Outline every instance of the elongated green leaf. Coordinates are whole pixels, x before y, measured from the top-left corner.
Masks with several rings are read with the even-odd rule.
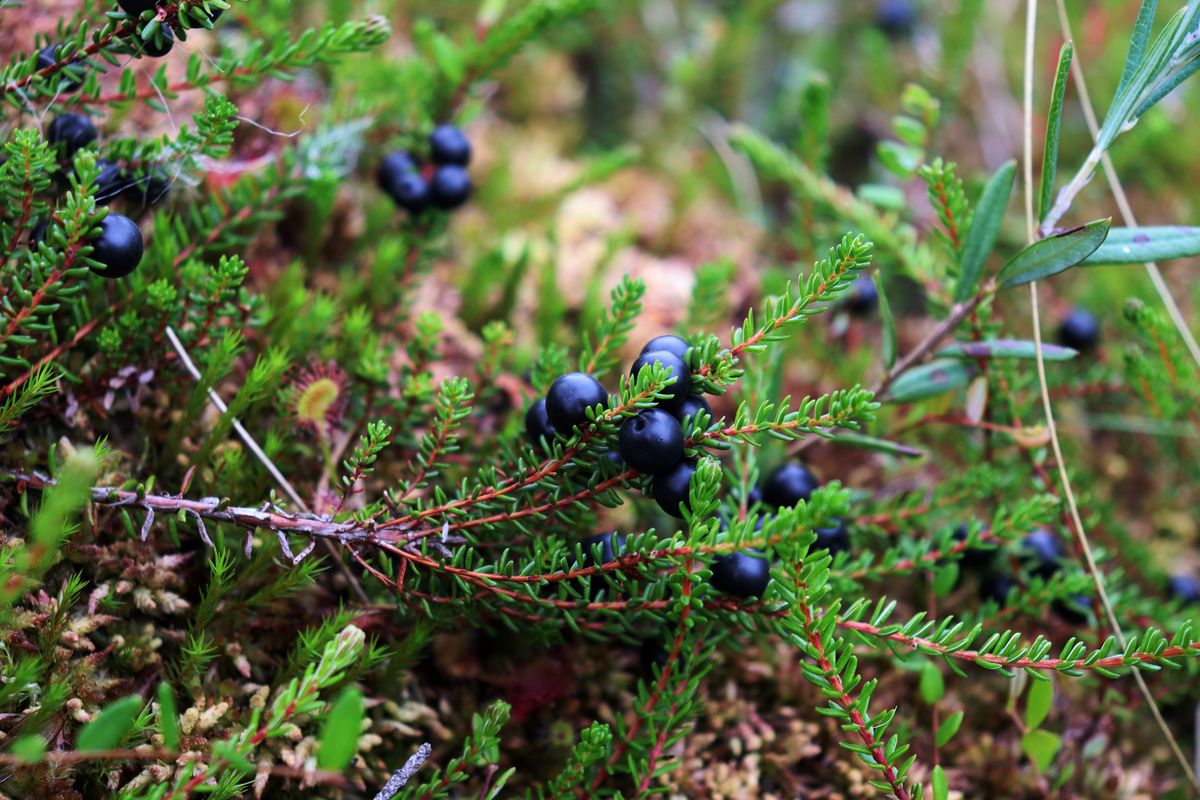
[[[986,184],[977,203],[970,227],[965,235],[960,260],[960,274],[954,296],[955,302],[962,302],[973,296],[980,280],[987,259],[994,247],[1012,191],[1015,176],[1016,162],[1010,161],[1001,167]]]
[[[929,704],[935,703],[943,697],[945,692],[944,679],[941,672],[936,663],[928,661],[922,670],[918,685],[919,692],[923,700]]]
[[[135,719],[143,704],[142,698],[136,696],[128,696],[115,701],[107,706],[80,731],[76,740],[76,750],[83,752],[91,752],[107,750],[115,748],[131,729]]]
[[[1002,286],[1009,287],[1023,284],[1053,276],[1081,263],[1099,248],[1107,236],[1111,223],[1111,218],[1094,221],[1083,226],[1034,242],[1014,256],[1000,272],[999,279]]]
[[[1023,751],[1037,766],[1039,772],[1045,772],[1049,767],[1058,751],[1060,743],[1060,737],[1052,732],[1041,730],[1028,731],[1022,738],[1021,745]]]
[[[947,779],[944,770],[941,766],[937,766],[933,770],[931,778],[931,783],[933,795],[933,800],[948,800],[949,794],[949,788]]]
[[[1135,23],[1125,64],[1117,90],[1114,96],[1119,97],[1128,86],[1134,75],[1142,64],[1150,37],[1157,8],[1157,0],[1144,0]]]
[[[1049,681],[1032,681],[1027,692],[1025,716],[1026,725],[1031,729],[1039,728],[1050,712],[1053,699],[1053,684]]]
[[[1083,262],[1083,266],[1141,264],[1150,261],[1164,261],[1200,255],[1200,227],[1164,226],[1160,227],[1113,228],[1103,244]]]
[[[364,716],[363,696],[357,688],[351,686],[341,693],[328,714],[322,730],[320,748],[318,752],[318,766],[323,770],[339,772],[347,767],[358,749],[358,741]]]
[[[961,726],[964,716],[964,712],[960,710],[948,717],[938,728],[935,737],[936,746],[941,747],[945,746],[954,736],[958,731]]]
[[[964,387],[969,383],[972,372],[970,366],[957,359],[938,359],[907,371],[894,382],[888,394],[892,401],[898,403],[909,403],[946,393]]]
[[[180,730],[178,720],[178,713],[173,690],[169,683],[164,681],[159,684],[157,695],[159,707],[158,712],[160,732],[167,748],[173,750],[177,750],[180,743]]]
[[[986,358],[995,359],[1009,359],[1036,360],[1037,352],[1036,342],[1023,340],[990,340],[986,341],[954,343],[938,351],[934,356],[976,359]],[[1077,351],[1066,347],[1043,343],[1042,348],[1044,359],[1048,361],[1064,361],[1072,359],[1078,355]]]
[[[1060,51],[1058,66],[1049,110],[1042,168],[1039,208],[1039,220],[1043,220],[1052,203],[1052,196],[1056,177],[1063,104],[1073,56],[1073,43],[1065,42]]]
[[[882,354],[885,367],[889,369],[893,366],[896,360],[898,351],[895,318],[885,289],[880,271],[876,270],[872,276],[878,296],[878,308],[882,326]]]

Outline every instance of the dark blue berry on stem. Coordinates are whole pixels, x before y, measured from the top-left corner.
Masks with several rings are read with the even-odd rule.
[[[687,353],[691,346],[688,341],[677,335],[669,334],[658,336],[648,341],[641,351],[643,354],[653,352],[665,351],[673,354],[686,361]]]
[[[1005,573],[993,572],[984,576],[979,585],[979,593],[981,600],[994,602],[1000,606],[1004,606],[1009,593],[1018,586],[1017,581],[1012,576]]]
[[[175,41],[174,34],[169,26],[160,26],[156,34],[149,39],[142,42],[142,53],[148,56],[158,58],[166,56],[173,48]]]
[[[1051,609],[1055,615],[1065,622],[1072,625],[1085,625],[1089,620],[1089,611],[1092,606],[1091,599],[1085,595],[1075,595],[1063,600],[1056,600],[1051,605]]]
[[[561,376],[551,385],[546,398],[546,408],[549,419],[557,432],[568,434],[573,428],[587,423],[586,409],[599,405],[605,405],[608,398],[604,388],[597,379],[590,375],[578,371]]]
[[[1030,574],[1047,580],[1060,569],[1064,551],[1063,541],[1054,532],[1047,529],[1038,529],[1026,536],[1021,545],[1020,559]]]
[[[470,162],[472,151],[470,141],[457,125],[443,124],[434,129],[429,138],[430,152],[431,159],[435,164],[465,166]]]
[[[916,19],[916,8],[913,0],[878,0],[875,19],[878,27],[888,36],[892,38],[900,38],[910,35]]]
[[[97,204],[103,205],[107,204],[131,188],[133,184],[121,167],[110,161],[102,159],[97,162],[100,171],[93,185],[94,197]]]
[[[770,578],[770,563],[760,551],[750,550],[743,552],[737,552],[726,554],[715,559],[711,567],[711,584],[717,590],[743,599],[756,596],[761,597],[768,585]]]
[[[763,487],[763,498],[766,503],[780,507],[791,507],[802,501],[807,501],[820,484],[812,472],[801,464],[794,462],[789,462],[778,467],[768,478]]]
[[[1186,605],[1200,605],[1200,578],[1189,574],[1178,574],[1171,577],[1168,582],[1168,592],[1171,597]]]
[[[666,472],[653,478],[652,493],[659,506],[670,515],[681,519],[685,516],[679,507],[688,505],[691,479],[696,470],[696,461],[689,459],[679,460],[676,465]]]
[[[684,436],[678,420],[670,414],[660,409],[652,408],[643,411],[626,421],[621,428],[618,441],[622,458],[632,468],[646,474],[659,475],[668,471],[682,458],[684,451]]]
[[[1057,337],[1060,344],[1083,353],[1093,350],[1098,345],[1100,334],[1100,322],[1091,312],[1081,308],[1076,308],[1065,317],[1059,327]]]
[[[147,207],[160,201],[167,196],[170,190],[170,181],[167,176],[157,170],[153,170],[135,180],[131,179],[127,191],[130,197],[142,206]]]
[[[108,278],[120,278],[131,274],[138,266],[143,256],[144,246],[142,234],[135,223],[126,216],[110,213],[100,224],[100,234],[90,243],[93,249],[90,258],[99,264],[100,268],[92,268],[96,274]]]
[[[84,66],[76,62],[63,66],[56,74],[51,76],[50,80],[62,80],[61,89],[65,92],[74,92],[82,86],[84,78]],[[38,52],[36,67],[39,72],[55,66],[59,61],[59,45],[50,45]]]
[[[413,214],[418,214],[427,208],[431,199],[431,190],[428,182],[418,173],[411,173],[399,176],[389,192],[396,205]]]
[[[410,153],[402,151],[393,151],[384,156],[377,169],[376,177],[379,187],[387,194],[394,195],[396,185],[402,177],[419,174],[419,168]]]
[[[850,550],[850,534],[844,519],[834,519],[830,527],[815,529],[816,539],[810,549],[811,551],[828,550],[831,556]]]
[[[453,210],[465,204],[472,194],[472,183],[466,170],[460,166],[452,165],[444,165],[436,169],[430,182],[430,196],[434,205],[444,210]]]
[[[964,568],[975,569],[986,567],[993,561],[995,554],[994,550],[979,548],[968,548],[959,552],[959,560]],[[968,540],[969,526],[964,523],[955,528],[953,535],[953,542],[962,542]]]
[[[157,5],[157,0],[117,0],[119,6],[123,12],[131,17],[138,18],[145,12],[155,10]]]
[[[623,553],[625,542],[625,537],[620,535],[615,531],[606,533],[596,534],[585,539],[582,543],[582,558],[580,562],[581,566],[589,567],[594,564],[592,555],[597,545],[601,545],[601,557],[600,564],[607,564],[613,561]]]
[[[549,418],[546,409],[546,400],[538,399],[528,409],[525,416],[525,424],[526,434],[533,443],[540,443],[543,439],[548,443],[554,441],[555,429]]]
[[[681,404],[689,395],[691,383],[690,378],[690,371],[681,357],[668,351],[652,351],[641,354],[633,364],[630,373],[635,379],[642,369],[654,363],[661,364],[676,381],[661,390],[666,399],[660,401],[662,406],[670,410]]]
[[[671,412],[681,423],[690,418],[694,418],[702,411],[712,418],[712,410],[710,405],[706,399],[702,396],[696,395],[689,395],[681,404],[675,408]]]
[[[879,297],[877,288],[871,277],[867,275],[861,275],[853,282],[850,292],[843,302],[844,306],[849,313],[855,316],[865,316],[871,313],[877,308]]]
[[[89,145],[96,140],[98,133],[96,126],[88,116],[76,113],[66,113],[55,118],[47,128],[47,140],[54,145],[61,145],[67,158],[71,158],[79,150]]]

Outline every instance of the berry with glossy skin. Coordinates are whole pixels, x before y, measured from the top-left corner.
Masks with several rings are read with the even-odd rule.
[[[147,40],[142,42],[142,53],[148,56],[158,58],[166,56],[172,49],[175,42],[175,38],[170,27],[165,25],[160,27],[156,35]]]
[[[468,165],[471,159],[472,151],[470,141],[457,126],[449,124],[443,124],[434,129],[429,138],[430,156],[434,164],[464,166]]]
[[[533,443],[540,443],[543,439],[548,443],[554,441],[555,429],[546,412],[546,400],[538,399],[527,411],[525,417],[525,424],[526,434]]]
[[[959,559],[962,566],[969,569],[979,569],[988,566],[994,560],[995,550],[976,548],[967,548],[959,553]],[[953,530],[953,542],[962,542],[966,540],[969,532],[969,526],[965,522]]]
[[[684,515],[680,509],[681,505],[686,506],[689,500],[690,483],[692,475],[696,472],[696,461],[689,459],[683,459],[668,471],[654,478],[652,486],[652,493],[659,506],[666,512],[674,517],[682,519]]]
[[[879,0],[877,6],[875,20],[878,27],[888,36],[892,38],[898,38],[910,35],[916,18],[916,9],[912,0]]]
[[[95,199],[97,204],[105,205],[132,187],[132,182],[121,168],[116,163],[102,159],[96,162],[100,171],[93,185]]]
[[[401,151],[393,151],[385,155],[377,169],[376,176],[379,187],[387,194],[394,195],[396,185],[402,177],[410,175],[419,175],[419,167],[409,152]]]
[[[597,405],[606,405],[608,398],[604,388],[596,378],[585,373],[574,372],[565,374],[554,381],[547,393],[546,402],[546,410],[551,423],[557,431],[566,434],[576,427],[587,423],[586,410]]]
[[[985,576],[979,585],[979,595],[981,600],[994,602],[1000,606],[1004,606],[1008,594],[1018,586],[1017,581],[1010,575],[1004,573],[994,572]]]
[[[879,297],[877,288],[871,277],[867,275],[861,275],[853,282],[850,292],[843,301],[843,305],[850,314],[856,316],[865,316],[873,312],[877,308]]]
[[[691,346],[689,342],[681,337],[671,334],[658,336],[648,341],[641,351],[642,354],[653,352],[665,351],[673,354],[686,361],[687,353]]]
[[[157,4],[157,0],[117,0],[118,5],[125,14],[135,18],[139,17],[143,12],[156,10]]]
[[[662,391],[666,398],[659,402],[661,406],[670,410],[680,405],[689,396],[691,383],[689,369],[681,357],[668,351],[652,351],[643,353],[635,360],[629,374],[635,378],[643,368],[655,363],[661,364],[675,379],[674,383],[665,387]]]
[[[1045,529],[1038,529],[1026,536],[1021,545],[1021,560],[1031,575],[1047,579],[1060,569],[1060,562],[1064,554],[1064,548],[1062,540],[1052,531]]]
[[[150,206],[166,197],[170,190],[170,180],[161,172],[154,170],[134,179],[129,179],[129,185],[127,191],[130,198],[144,207]]]
[[[625,545],[625,537],[619,535],[616,531],[598,534],[589,537],[581,543],[582,555],[577,567],[594,567],[593,552],[600,545],[600,565],[607,564],[614,561],[623,553]],[[594,600],[599,592],[605,588],[605,579],[597,575],[593,575],[586,578],[581,578],[577,581],[573,579],[571,583],[586,584],[591,585],[587,595]]]
[[[1093,350],[1099,342],[1100,332],[1100,322],[1091,312],[1081,308],[1076,308],[1065,317],[1059,327],[1057,337],[1060,344],[1083,353]]]
[[[418,214],[428,207],[431,197],[431,190],[428,182],[419,174],[414,172],[399,176],[391,187],[389,194],[397,206],[413,214]]]
[[[681,423],[688,418],[694,418],[702,411],[707,414],[710,419],[712,418],[712,410],[710,405],[706,399],[702,396],[696,395],[689,395],[683,402],[670,411]]]
[[[850,547],[850,534],[844,519],[834,519],[830,527],[815,529],[816,539],[809,549],[814,552],[823,549],[828,550],[831,556],[835,556],[839,553],[849,551]]]
[[[726,554],[715,559],[711,567],[711,584],[718,591],[744,599],[755,596],[761,597],[770,582],[770,564],[760,551],[752,550]]]
[[[51,76],[51,80],[57,79],[61,81],[61,89],[65,92],[73,92],[80,88],[83,83],[84,66],[77,63],[72,63],[61,68],[55,75]],[[59,45],[50,45],[38,52],[36,67],[39,72],[52,67],[58,63],[58,55]]]
[[[462,206],[470,198],[472,191],[472,184],[469,175],[465,169],[456,165],[444,165],[436,169],[430,182],[430,193],[432,202],[435,206],[444,210],[452,210]]]
[[[98,132],[92,120],[86,115],[74,113],[67,113],[56,117],[47,128],[47,140],[54,145],[62,145],[67,159],[71,158],[77,151],[89,145],[97,139]]]
[[[1051,605],[1052,612],[1066,623],[1074,625],[1085,625],[1089,619],[1089,611],[1092,607],[1092,599],[1085,595],[1075,595],[1065,600],[1056,600]]]
[[[1200,605],[1200,578],[1189,574],[1178,574],[1171,577],[1168,582],[1168,592],[1172,598],[1179,601],[1185,605]]]
[[[659,475],[668,471],[682,458],[684,450],[684,436],[678,420],[662,409],[653,408],[645,410],[624,422],[619,434],[619,444],[621,456],[630,467],[646,474]]]
[[[768,478],[763,487],[763,498],[766,503],[780,507],[791,507],[802,501],[807,501],[820,484],[812,472],[801,464],[794,462],[789,462],[778,467]]]
[[[110,214],[101,222],[99,235],[90,243],[93,249],[90,258],[100,264],[101,268],[92,270],[98,275],[108,278],[119,278],[127,276],[136,269],[142,258],[144,250],[144,244],[142,235],[136,224],[130,218],[117,214]]]

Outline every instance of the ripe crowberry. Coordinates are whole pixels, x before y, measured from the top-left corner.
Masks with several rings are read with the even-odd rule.
[[[171,184],[167,176],[158,171],[154,170],[136,179],[129,179],[128,193],[131,198],[142,206],[147,207],[162,200],[169,193]]]
[[[407,175],[419,174],[419,168],[410,153],[402,151],[393,151],[385,155],[378,166],[376,176],[379,187],[387,194],[394,195],[396,185],[399,179]]]
[[[1075,308],[1063,320],[1058,331],[1058,341],[1063,345],[1084,353],[1093,350],[1098,343],[1100,334],[1100,324],[1097,318],[1087,310],[1080,308]]]
[[[472,151],[470,141],[457,126],[449,124],[443,124],[434,129],[429,138],[430,152],[431,159],[435,164],[465,166],[470,162]]]
[[[536,444],[544,440],[548,443],[554,441],[555,429],[547,414],[545,399],[538,399],[527,411],[525,417],[525,425],[526,433],[530,440]]]
[[[912,0],[880,0],[877,5],[875,20],[878,27],[888,36],[892,38],[898,38],[910,35],[916,18],[916,10]]]
[[[1052,612],[1066,623],[1074,625],[1082,625],[1087,623],[1089,619],[1089,612],[1092,607],[1092,600],[1087,595],[1074,595],[1064,600],[1055,600],[1051,605]]]
[[[778,467],[768,478],[763,487],[763,498],[766,503],[780,507],[791,507],[802,501],[807,501],[820,484],[812,472],[799,463],[789,462]]]
[[[142,42],[142,53],[151,57],[160,58],[166,56],[173,48],[175,41],[174,34],[169,26],[164,25],[159,28],[157,33],[149,39]]]
[[[702,396],[696,395],[689,395],[684,401],[670,412],[681,422],[689,418],[694,418],[702,411],[707,414],[710,419],[712,418],[712,410],[710,405],[706,399]]]
[[[874,311],[878,304],[879,297],[877,288],[871,277],[867,275],[860,275],[852,284],[850,292],[843,301],[844,308],[852,315],[857,316],[865,316]]]
[[[830,527],[815,529],[816,539],[810,548],[813,552],[824,549],[828,550],[831,556],[850,550],[850,534],[844,519],[834,519]]]
[[[99,236],[90,243],[93,249],[90,258],[102,267],[92,269],[96,274],[108,278],[119,278],[127,276],[135,270],[142,258],[144,250],[143,237],[136,224],[130,218],[117,214],[109,214],[101,223]]]
[[[82,86],[84,78],[84,66],[79,63],[72,63],[62,67],[52,79],[61,79],[61,90],[65,92],[73,92]],[[38,52],[36,67],[39,72],[55,66],[59,62],[58,55],[60,45],[50,45]]]
[[[155,10],[157,4],[157,0],[117,0],[119,6],[123,12],[131,17],[138,18],[145,12]]]
[[[668,471],[655,477],[652,486],[652,493],[657,503],[665,512],[680,519],[684,518],[681,506],[687,506],[689,501],[690,481],[696,470],[696,461],[689,459],[682,459]]]
[[[1063,541],[1053,532],[1046,529],[1038,529],[1026,536],[1021,545],[1021,552],[1020,559],[1031,575],[1047,579],[1057,572],[1061,567],[1060,561],[1064,554]]]
[[[554,381],[547,393],[546,402],[546,410],[550,421],[557,432],[567,433],[577,426],[587,423],[586,409],[599,405],[605,405],[608,399],[607,394],[598,380],[590,375],[578,371],[561,376]]]
[[[132,183],[121,167],[108,160],[102,159],[96,162],[100,171],[93,185],[94,197],[97,204],[104,205],[110,202],[132,187]]]
[[[1193,575],[1187,574],[1178,574],[1171,577],[1168,582],[1168,592],[1172,598],[1179,601],[1185,605],[1200,605],[1200,579]]]
[[[620,431],[619,438],[620,453],[626,464],[640,472],[652,475],[659,475],[668,471],[682,458],[684,450],[684,436],[678,420],[665,411],[652,407],[625,421]]]
[[[641,354],[634,362],[630,372],[635,379],[642,369],[654,363],[661,364],[675,380],[672,384],[663,388],[662,393],[667,398],[661,401],[662,406],[669,409],[673,409],[682,403],[689,395],[691,382],[689,369],[681,357],[668,351],[652,351]]]
[[[979,548],[967,548],[959,553],[959,559],[962,566],[969,569],[979,569],[987,566],[994,560],[995,550]],[[963,542],[968,538],[969,526],[964,523],[956,527],[953,533],[953,542]]]
[[[671,334],[658,336],[648,341],[641,351],[642,354],[663,351],[672,353],[686,362],[687,353],[690,348],[690,343],[681,337]]]
[[[446,210],[453,210],[466,203],[472,193],[472,185],[469,175],[463,167],[455,165],[445,165],[437,167],[430,182],[430,194],[432,203],[439,208]]]
[[[1017,581],[1009,574],[997,572],[992,572],[983,577],[979,585],[979,593],[981,600],[994,602],[998,605],[1004,606],[1007,598],[1011,591],[1017,587]]]
[[[754,596],[762,596],[768,585],[770,578],[770,564],[761,552],[753,550],[730,553],[716,558],[711,567],[711,584],[717,590],[743,599]]]
[[[396,205],[413,214],[418,214],[428,206],[431,198],[431,190],[428,182],[419,173],[410,173],[398,177],[389,193]]]
[[[582,543],[582,556],[580,566],[593,566],[593,552],[597,545],[601,545],[601,557],[600,564],[606,564],[612,562],[623,553],[625,542],[625,537],[620,535],[615,531],[606,533],[596,534],[585,539]]]
[[[47,140],[54,145],[62,145],[66,156],[69,160],[79,150],[87,146],[97,139],[98,133],[94,124],[88,116],[76,113],[67,113],[56,117],[47,128]]]

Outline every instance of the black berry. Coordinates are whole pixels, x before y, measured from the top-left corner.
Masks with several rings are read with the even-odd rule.
[[[898,38],[910,35],[916,18],[916,9],[912,0],[879,0],[877,7],[875,19],[877,26],[889,37]]]
[[[29,236],[29,243],[32,248],[44,241],[47,232],[49,228],[49,220],[42,219],[35,224],[30,231]]]
[[[756,486],[749,487],[746,497],[746,503],[747,507],[753,507],[754,505],[763,503],[763,497],[762,490]]]
[[[472,190],[472,185],[469,175],[463,167],[455,165],[443,165],[436,169],[430,182],[430,196],[433,204],[439,208],[446,210],[453,210],[465,204],[470,197]]]
[[[1004,573],[995,572],[985,575],[979,586],[979,594],[981,599],[985,601],[991,600],[1002,607],[1005,603],[1006,599],[1010,592],[1018,586],[1017,581],[1013,577]]]
[[[607,403],[607,394],[598,380],[590,375],[578,371],[561,376],[551,385],[546,398],[546,409],[550,422],[558,432],[567,433],[577,426],[587,423],[586,409]]]
[[[166,56],[172,49],[175,42],[175,38],[170,27],[164,25],[159,28],[157,33],[148,40],[142,41],[142,53],[148,56],[158,58]]]
[[[1063,542],[1055,533],[1046,529],[1038,529],[1026,536],[1021,545],[1021,560],[1030,574],[1047,580],[1059,570],[1064,552]]]
[[[1186,605],[1200,605],[1200,578],[1189,574],[1179,574],[1171,577],[1168,582],[1168,591],[1170,596]]]
[[[807,501],[820,484],[814,475],[800,463],[790,462],[779,466],[768,478],[763,487],[763,498],[766,503],[780,507],[791,507],[802,501]]]
[[[1066,623],[1074,625],[1085,625],[1089,619],[1088,609],[1092,607],[1091,599],[1085,595],[1075,595],[1063,600],[1056,600],[1051,605],[1052,612]]]
[[[170,181],[167,176],[158,171],[151,171],[135,180],[130,180],[127,191],[131,197],[143,207],[147,207],[162,200],[170,191]]]
[[[741,598],[763,595],[768,585],[770,578],[770,563],[759,551],[750,551],[730,553],[716,558],[711,567],[711,584],[716,590]]]
[[[64,92],[72,92],[80,88],[83,83],[83,66],[77,62],[63,66],[51,79],[60,79],[62,83],[61,87]],[[36,61],[36,67],[39,72],[50,68],[59,63],[58,54],[60,45],[51,45],[39,51]]]
[[[846,297],[843,303],[847,311],[854,316],[865,316],[873,312],[877,308],[879,296],[877,288],[871,277],[867,275],[860,275],[852,284],[850,293]]]
[[[601,545],[601,559],[600,564],[606,564],[613,561],[623,553],[625,542],[625,537],[620,535],[615,531],[607,533],[597,534],[589,537],[582,542],[582,549],[583,553],[580,564],[586,567],[594,565],[592,554],[597,545]]]
[[[680,519],[684,517],[681,506],[687,506],[689,499],[690,481],[696,470],[696,461],[686,459],[681,460],[666,472],[655,477],[652,486],[652,493],[657,503],[665,512]]]
[[[702,396],[694,395],[689,395],[683,402],[670,411],[681,423],[688,418],[694,418],[702,411],[712,418],[712,410],[710,405],[706,399]]]
[[[100,171],[93,185],[94,195],[97,204],[104,205],[110,202],[132,187],[132,183],[124,171],[118,165],[106,160],[102,159],[97,162]]]
[[[1100,324],[1097,318],[1087,310],[1080,308],[1075,308],[1063,320],[1059,328],[1057,336],[1059,343],[1083,353],[1093,350],[1098,343],[1100,335]]]
[[[393,151],[384,156],[378,167],[376,175],[379,187],[389,195],[395,195],[395,187],[400,179],[405,176],[419,174],[419,168],[410,153],[402,151]]]
[[[435,164],[465,166],[470,162],[472,151],[470,141],[458,127],[450,124],[443,124],[434,129],[429,138],[430,152],[431,159]]]
[[[545,399],[538,399],[527,411],[525,417],[525,427],[527,435],[532,442],[538,443],[544,439],[548,443],[554,441],[555,429],[547,414]]]
[[[979,569],[990,565],[994,558],[995,550],[979,548],[967,548],[959,553],[960,564],[965,568],[972,569]],[[955,528],[953,535],[953,542],[963,542],[968,538],[969,526],[964,523]]]
[[[137,18],[146,12],[155,10],[157,4],[157,0],[117,0],[119,6],[124,13],[132,17]]]
[[[661,364],[675,380],[672,384],[663,388],[662,393],[667,398],[660,402],[665,408],[672,409],[681,404],[689,395],[691,382],[690,377],[690,371],[681,357],[668,351],[652,351],[641,354],[633,364],[630,373],[635,379],[642,369],[654,363]]]
[[[62,145],[65,154],[69,160],[79,150],[89,145],[96,140],[98,134],[96,126],[88,116],[76,113],[67,113],[56,117],[47,128],[47,140],[53,145]]]
[[[815,529],[816,539],[810,549],[811,551],[828,550],[831,556],[850,550],[850,535],[845,520],[835,519],[830,527]]]
[[[681,337],[671,334],[658,336],[648,341],[641,351],[643,354],[662,351],[672,353],[686,362],[687,353],[690,348],[690,343]]]
[[[107,278],[119,278],[127,276],[134,271],[141,261],[144,250],[143,238],[136,224],[130,218],[116,214],[109,214],[101,223],[99,236],[90,243],[93,249],[90,258],[100,264],[101,268],[93,268],[94,273]]]
[[[624,423],[619,434],[620,453],[626,464],[640,472],[652,475],[659,475],[668,471],[682,458],[684,450],[684,436],[678,420],[662,409],[652,408],[641,412]]]
[[[396,205],[410,213],[417,214],[424,210],[429,204],[431,195],[429,183],[419,174],[414,172],[399,176],[393,184],[389,193]]]

